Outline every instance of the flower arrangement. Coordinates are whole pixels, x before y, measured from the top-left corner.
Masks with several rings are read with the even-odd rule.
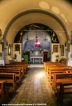
[[[33,53],[35,50],[33,49],[29,50]]]

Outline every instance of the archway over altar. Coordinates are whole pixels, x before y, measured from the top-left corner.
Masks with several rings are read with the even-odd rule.
[[[30,53],[30,61],[32,57],[43,57],[43,52],[46,51],[48,52],[47,59],[47,60],[51,60],[51,40],[50,35],[46,32],[39,30],[35,30],[27,32],[23,35],[22,42],[22,56],[25,52],[29,51]],[[37,59],[36,60],[37,62]]]

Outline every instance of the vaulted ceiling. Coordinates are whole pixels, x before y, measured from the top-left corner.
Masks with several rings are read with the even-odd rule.
[[[62,43],[65,42],[67,37],[66,38],[66,33],[64,29],[64,25],[67,31],[67,36],[68,34],[70,38],[72,27],[72,7],[71,3],[70,3],[66,0],[42,0],[44,1],[38,0],[0,0],[0,28],[2,31],[2,35],[5,36],[6,36],[6,41],[7,39],[9,43],[13,43],[14,41],[14,39],[18,31],[23,27],[29,24],[34,23],[40,23],[48,26],[55,31],[58,36],[59,39]]]

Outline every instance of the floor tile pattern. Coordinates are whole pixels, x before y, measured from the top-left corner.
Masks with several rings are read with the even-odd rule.
[[[49,84],[47,76],[44,70],[44,68],[29,68],[23,79],[22,83],[18,89],[17,89],[16,93],[12,99],[9,103],[10,104],[23,104],[23,106],[26,105],[26,106],[30,106],[30,104],[34,106],[56,106],[56,98],[53,91],[52,90],[50,83]]]

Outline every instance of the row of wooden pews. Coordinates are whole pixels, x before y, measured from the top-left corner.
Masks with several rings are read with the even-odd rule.
[[[44,68],[46,72],[49,82],[50,81],[52,88],[57,96],[57,102],[62,105],[63,103],[63,98],[64,94],[72,93],[72,67],[71,66],[67,66],[61,63],[55,62],[44,62]]]
[[[11,93],[11,94],[15,92],[17,91],[15,90],[19,87],[17,86],[20,85],[22,81],[22,79],[28,67],[28,63],[24,62],[14,62],[10,64],[6,64],[5,66],[0,66],[0,104],[4,104],[8,102],[9,98],[9,94]]]

